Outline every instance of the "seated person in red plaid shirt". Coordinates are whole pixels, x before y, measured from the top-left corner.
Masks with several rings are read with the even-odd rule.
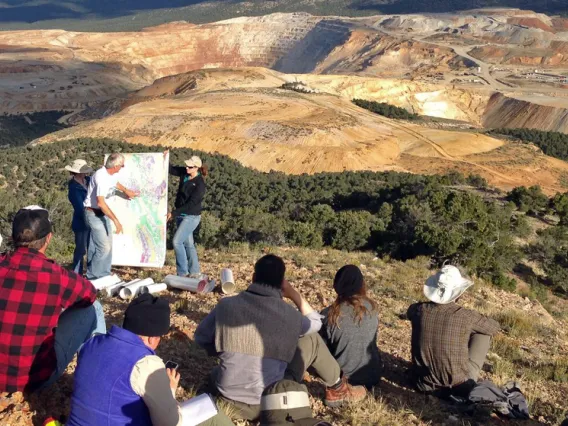
[[[424,294],[431,302],[414,304],[409,307],[407,315],[412,324],[411,351],[417,390],[424,392],[431,393],[441,397],[455,396],[466,397],[477,382],[491,344],[491,337],[501,330],[498,322],[457,304],[457,299],[474,283],[463,277],[456,266],[447,265],[439,272],[428,279],[424,287]]]
[[[61,376],[77,351],[95,333],[105,333],[106,329],[102,307],[96,300],[96,290],[90,282],[76,274],[63,268],[44,256],[52,237],[52,229],[48,211],[37,206],[30,206],[18,211],[12,223],[12,235],[15,252],[0,256],[0,392],[33,391],[49,386]]]

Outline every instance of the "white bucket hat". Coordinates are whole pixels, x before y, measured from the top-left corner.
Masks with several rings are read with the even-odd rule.
[[[70,165],[65,166],[65,170],[66,170],[73,173],[90,173],[94,170],[92,168],[88,166],[86,161],[81,159],[77,159]]]
[[[202,160],[197,156],[192,156],[190,159],[185,161],[185,164],[189,167],[194,167],[198,168],[202,167]]]
[[[469,287],[473,285],[473,282],[463,277],[457,267],[451,265],[447,265],[434,275],[428,278],[424,286],[424,295],[431,301],[438,304],[447,304],[453,302],[465,292]]]

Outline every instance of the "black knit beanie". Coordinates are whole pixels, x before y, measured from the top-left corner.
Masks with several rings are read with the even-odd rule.
[[[346,265],[339,269],[334,278],[334,288],[337,294],[344,297],[349,297],[358,293],[363,286],[364,282],[362,273],[358,267],[354,265]]]
[[[155,297],[148,293],[144,293],[133,300],[126,309],[123,325],[124,329],[138,335],[150,337],[159,337],[168,333],[170,326],[170,307],[167,300]]]

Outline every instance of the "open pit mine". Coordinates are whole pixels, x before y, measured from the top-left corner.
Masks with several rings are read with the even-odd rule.
[[[538,183],[549,193],[563,190],[560,180],[565,180],[568,164],[546,156],[533,146],[488,137],[479,131],[487,127],[522,127],[568,132],[568,20],[514,9],[494,9],[450,14],[378,16],[361,18],[317,17],[302,13],[235,19],[204,25],[176,22],[135,32],[109,33],[86,33],[49,30],[0,32],[0,113],[14,114],[56,110],[69,112],[62,120],[72,126],[32,142],[41,143],[80,137],[111,137],[137,143],[182,146],[229,155],[250,167],[294,173],[352,170],[396,170],[417,173],[444,173],[451,169],[483,175],[490,183],[505,188]],[[350,101],[355,98],[386,102],[438,120],[425,120],[420,124],[388,119],[359,108]],[[300,83],[307,93],[282,89],[283,83]]]

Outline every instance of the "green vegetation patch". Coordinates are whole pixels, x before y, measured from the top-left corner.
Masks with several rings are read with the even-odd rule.
[[[22,146],[37,138],[41,137],[45,135],[67,127],[57,122],[60,118],[68,113],[64,111],[48,111],[46,112],[39,112],[21,115],[6,115],[0,116],[0,148]]]
[[[424,176],[391,172],[349,172],[294,176],[275,172],[263,173],[245,168],[235,161],[224,156],[197,152],[210,167],[200,235],[201,244],[207,247],[223,247],[238,243],[245,243],[277,246],[330,247],[342,250],[371,250],[379,255],[406,260],[421,257],[431,258],[437,266],[447,261],[464,266],[469,272],[488,279],[506,288],[514,288],[505,274],[513,267],[520,253],[515,241],[517,230],[514,208],[463,189],[468,180],[457,172],[447,176]],[[9,235],[12,215],[23,205],[41,204],[53,212],[57,240],[51,247],[59,253],[69,253],[73,236],[70,227],[72,210],[66,195],[66,184],[69,178],[63,167],[76,158],[83,158],[95,166],[100,165],[104,154],[116,151],[128,152],[161,151],[163,147],[134,145],[106,139],[79,139],[56,143],[6,149],[0,165],[0,233]],[[189,149],[171,149],[172,164],[180,164],[195,153]],[[175,199],[176,178],[171,178],[169,188],[170,203]],[[468,181],[484,183],[473,177]]]
[[[556,132],[543,131],[532,129],[494,129],[489,132],[490,134],[507,136],[518,139],[526,143],[532,143],[539,147],[543,152],[544,154],[564,160],[568,160],[568,134]]]
[[[353,99],[352,102],[356,105],[360,107],[368,110],[374,113],[384,116],[388,118],[410,120],[417,120],[420,116],[416,114],[408,112],[406,109],[402,108],[386,103],[371,101],[360,99]]]

